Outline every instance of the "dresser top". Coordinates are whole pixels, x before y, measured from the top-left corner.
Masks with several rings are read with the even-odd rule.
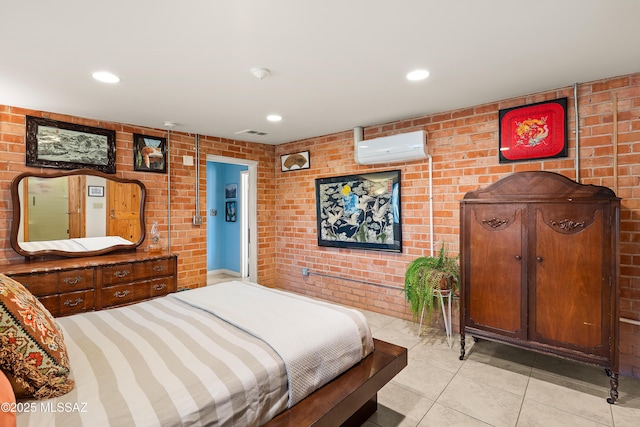
[[[52,272],[58,270],[81,269],[92,268],[97,266],[113,264],[148,261],[164,259],[172,257],[177,257],[177,254],[172,254],[166,251],[158,253],[150,253],[147,251],[137,250],[121,253],[114,253],[103,255],[89,257],[73,258],[67,258],[40,260],[27,260],[11,261],[6,263],[0,264],[0,272],[7,275],[31,273],[43,273]]]

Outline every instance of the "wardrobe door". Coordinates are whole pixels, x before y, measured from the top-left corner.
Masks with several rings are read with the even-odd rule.
[[[530,221],[535,224],[535,238],[530,238],[531,246],[530,269],[531,273],[529,295],[530,327],[530,340],[545,343],[595,355],[607,356],[610,331],[606,319],[610,318],[610,273],[607,266],[608,260],[603,256],[605,244],[609,238],[609,225],[608,210],[599,204],[564,203],[533,205],[530,212],[534,218]]]
[[[522,285],[526,255],[523,240],[524,218],[525,206],[520,204],[467,204],[464,219],[464,243],[465,288],[463,292],[467,309],[465,313],[465,325],[513,338],[526,339],[526,318],[525,305],[526,297]]]

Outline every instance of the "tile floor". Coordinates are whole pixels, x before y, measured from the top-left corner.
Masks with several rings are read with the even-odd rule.
[[[473,342],[471,338],[466,339],[467,354],[464,361],[459,360],[459,336],[454,335],[452,348],[448,345],[445,333],[439,329],[428,329],[418,337],[416,325],[412,322],[370,312],[364,312],[369,322],[374,337],[409,348],[409,365],[378,393],[379,410],[365,423],[363,427],[428,426],[595,426],[640,427],[640,380],[621,376],[619,383],[619,399],[615,405],[608,404],[609,382],[603,369],[535,353],[488,341]]]
[[[207,285],[211,285],[223,282],[234,280],[243,280],[239,277],[233,276],[225,273],[213,271],[209,271],[207,277]]]
[[[613,405],[608,404],[609,382],[603,369],[514,348],[506,345],[485,341],[475,342],[467,337],[465,361],[459,361],[459,336],[454,333],[452,347],[448,345],[446,335],[441,329],[429,328],[418,336],[418,327],[415,323],[376,313],[363,311],[368,320],[374,337],[409,348],[409,365],[378,393],[378,410],[362,427],[490,426],[526,427],[537,426],[583,427],[588,426],[640,427],[640,379],[620,376],[619,385],[619,400]],[[208,276],[208,285],[238,278],[221,274]]]

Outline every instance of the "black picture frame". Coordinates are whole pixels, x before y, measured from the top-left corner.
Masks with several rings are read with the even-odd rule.
[[[348,248],[393,252],[402,252],[401,184],[401,170],[391,170],[351,175],[316,179],[316,209],[318,246]]]
[[[163,137],[150,136],[134,133],[133,136],[133,161],[134,171],[152,172],[159,173],[166,173],[167,164],[166,155],[167,139]]]
[[[235,182],[231,184],[226,184],[225,187],[225,198],[228,199],[235,199],[237,198],[238,186]]]
[[[505,163],[546,159],[568,157],[568,136],[567,97],[545,101],[499,110],[499,163]]]
[[[104,197],[104,186],[98,186],[88,185],[87,188],[88,197]]]
[[[90,169],[112,174],[116,172],[116,131],[112,130],[63,122],[41,117],[26,116],[26,166],[55,168],[60,169]]]
[[[237,216],[236,201],[229,201],[225,202],[225,221],[228,222],[236,222],[237,218]]]

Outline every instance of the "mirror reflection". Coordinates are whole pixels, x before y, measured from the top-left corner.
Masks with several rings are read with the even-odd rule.
[[[17,216],[15,211],[12,235],[12,245],[16,251],[26,256],[36,255],[42,252],[54,251],[56,255],[83,256],[87,254],[102,253],[119,248],[139,245],[143,240],[144,221],[143,214],[144,188],[141,182],[115,178],[93,171],[73,171],[50,175],[24,174],[14,181],[14,196],[18,197],[13,209],[19,211]]]

